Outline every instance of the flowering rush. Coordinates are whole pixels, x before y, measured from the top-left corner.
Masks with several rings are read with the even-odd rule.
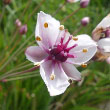
[[[98,53],[101,53],[99,54],[101,55],[98,54],[98,55],[100,58],[99,59],[107,60],[107,62],[110,62],[109,58],[110,60],[109,56],[110,58],[110,14],[104,18],[97,26],[93,31],[92,36],[93,34],[93,38],[96,42],[97,41],[98,49]]]
[[[66,30],[65,30],[63,25],[60,25],[60,22],[55,19],[51,16],[41,11],[42,12],[38,13],[37,23],[35,31],[35,38],[39,46],[31,46],[26,49],[25,54],[28,60],[29,60],[35,64],[33,65],[40,65],[40,72],[41,76],[45,83],[51,96],[62,94],[70,84],[69,82],[70,78],[71,80],[80,81],[81,79],[81,75],[80,73],[73,64],[78,65],[86,66],[85,63],[86,62],[90,60],[94,55],[96,53],[97,49],[96,43],[87,35],[83,34],[84,35],[79,35],[75,37],[74,37]]]

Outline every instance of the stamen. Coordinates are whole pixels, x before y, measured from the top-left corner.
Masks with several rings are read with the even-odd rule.
[[[50,76],[50,80],[54,80],[55,78],[55,74],[53,72]]]
[[[81,64],[81,67],[86,68],[87,66],[87,64]]]
[[[64,45],[64,48],[66,48],[69,42],[72,38],[71,36],[70,36],[67,41]]]
[[[83,48],[83,53],[89,52],[87,51],[89,50],[85,48],[84,50]]]
[[[79,45],[77,44],[74,45],[66,49],[66,50],[68,53],[71,49],[76,47],[77,46]]]
[[[40,66],[41,62],[35,62],[34,65],[36,66]]]
[[[47,28],[48,28],[48,23],[44,23],[44,27]]]
[[[42,40],[41,37],[37,36],[36,39],[37,41],[41,41]]]
[[[67,81],[71,84],[74,82],[72,81],[74,80],[70,79]]]
[[[72,35],[72,39],[75,41],[79,40],[78,39],[78,37],[73,37]]]
[[[62,30],[64,30],[64,25],[60,25],[59,29]]]

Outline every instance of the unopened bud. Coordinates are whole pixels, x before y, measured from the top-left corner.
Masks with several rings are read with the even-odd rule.
[[[84,17],[81,21],[82,26],[87,26],[89,24],[90,20],[90,18],[88,17]]]
[[[21,27],[19,31],[19,32],[21,35],[26,34],[27,30],[27,25],[26,24],[22,26]]]
[[[3,0],[4,4],[7,5],[11,3],[11,0]]]
[[[88,5],[90,1],[91,0],[81,0],[80,3],[80,7],[82,8],[86,8]]]
[[[17,27],[20,27],[21,25],[21,21],[18,19],[16,19],[15,23]]]
[[[67,0],[68,3],[74,3],[80,0]]]
[[[107,63],[110,64],[110,58],[109,56],[106,60]]]

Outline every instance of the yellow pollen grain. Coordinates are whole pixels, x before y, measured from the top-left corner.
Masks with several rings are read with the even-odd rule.
[[[53,74],[50,75],[50,80],[54,80],[55,79],[55,75]]]
[[[86,68],[87,66],[87,64],[81,64],[81,67]]]
[[[36,39],[37,41],[41,41],[42,40],[41,37],[37,36]]]
[[[61,30],[64,30],[64,25],[62,25],[58,28]]]
[[[41,63],[39,62],[34,63],[35,66],[40,66]]]
[[[48,23],[44,23],[44,27],[47,28],[48,28]]]
[[[75,41],[79,40],[78,39],[78,37],[73,37],[72,35],[72,39]]]
[[[83,49],[83,53],[85,53],[89,51],[87,49]]]

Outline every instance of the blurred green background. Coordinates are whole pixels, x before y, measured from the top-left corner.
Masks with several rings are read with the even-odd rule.
[[[110,98],[110,66],[105,62],[93,62],[86,68],[78,68],[79,71],[81,71],[83,80],[79,83],[74,82],[66,91],[64,94],[54,97],[50,97],[46,87],[44,83],[39,74],[39,70],[34,71],[26,74],[16,75],[18,76],[9,78],[7,82],[0,82],[0,110],[105,110],[110,110],[110,107],[106,108],[108,102],[109,102]],[[24,52],[27,47],[31,45],[36,45],[35,40],[34,34],[37,16],[37,13],[42,10],[46,13],[53,15],[57,9],[63,5],[65,1],[63,0],[12,0],[9,5],[5,5],[2,0],[0,0],[0,75],[2,76],[6,74],[14,73],[26,70],[33,66],[33,64],[26,60]],[[69,32],[74,33],[72,32],[77,32],[76,34],[87,34],[91,35],[92,31],[96,26],[110,11],[110,1],[106,0],[91,0],[91,1],[88,7],[84,9],[81,9],[75,14],[63,23],[67,29],[68,27]],[[60,9],[54,17],[61,21],[75,10],[79,8],[79,2],[75,3],[68,3]],[[18,29],[15,24],[17,18],[21,20],[23,24],[27,24],[28,30],[26,35],[20,36]],[[91,20],[90,19],[90,24],[86,27],[81,28],[78,32],[76,31],[81,27],[80,21],[84,16],[89,16]],[[103,107],[104,105],[105,109],[104,109]]]

